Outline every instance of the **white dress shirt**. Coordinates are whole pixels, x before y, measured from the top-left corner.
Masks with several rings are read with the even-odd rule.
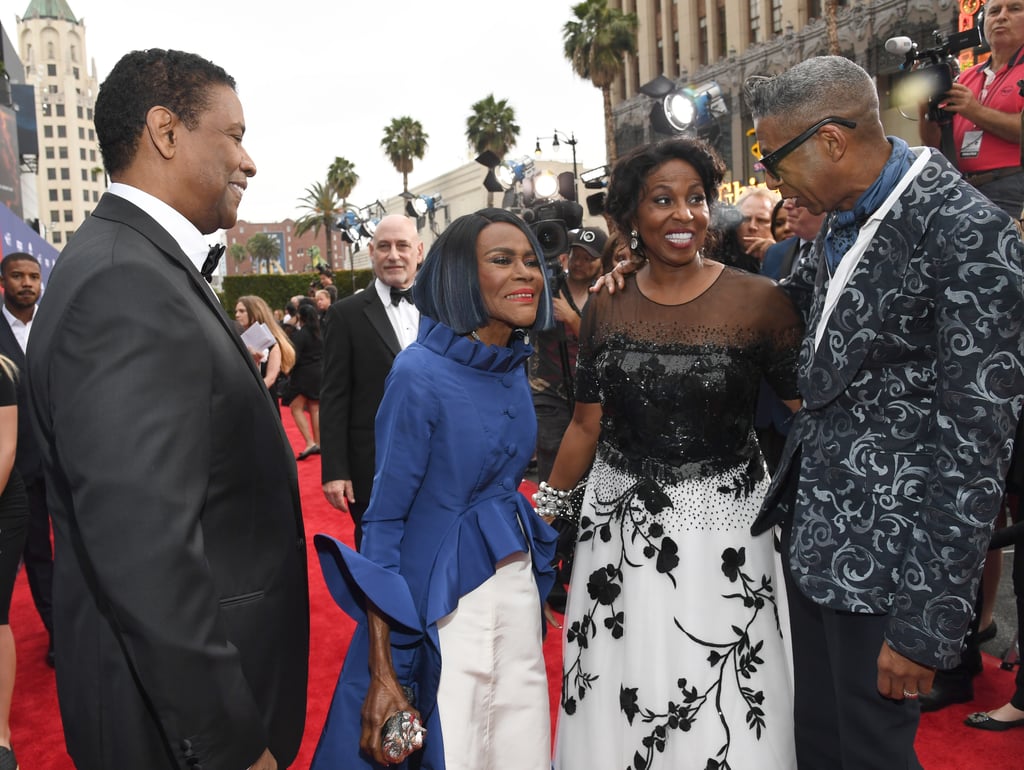
[[[151,216],[178,244],[194,265],[200,271],[209,253],[209,245],[204,236],[191,222],[175,209],[163,201],[135,187],[122,183],[115,183],[110,184],[109,192],[134,204]]]
[[[16,340],[24,353],[26,350],[32,324],[37,307],[33,307],[32,317],[26,324],[12,314],[4,304],[2,310],[4,317],[9,325]]]
[[[417,339],[420,316],[418,308],[412,302],[400,301],[396,306],[391,303],[391,288],[378,279],[374,279],[374,287],[377,294],[384,306],[389,320],[396,334],[401,348],[404,349]]]

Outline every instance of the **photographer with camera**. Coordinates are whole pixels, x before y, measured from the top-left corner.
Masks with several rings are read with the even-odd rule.
[[[1023,0],[990,0],[984,7],[983,32],[992,54],[986,62],[965,70],[947,92],[936,101],[938,109],[952,115],[952,144],[956,157],[948,159],[956,164],[966,180],[1014,219],[1020,219],[1024,196],[1024,171],[1020,164],[1021,115],[1024,105],[1018,82],[1024,79],[1024,7]],[[927,119],[927,104],[922,104],[919,126],[922,142],[934,147],[942,147],[942,120]]]
[[[569,232],[567,252],[559,254],[548,262],[552,277],[552,301],[556,323],[553,330],[536,333],[534,343],[535,351],[529,360],[530,381],[538,424],[537,447],[538,481],[545,481],[551,469],[565,429],[570,420],[573,408],[574,382],[580,323],[583,308],[589,297],[589,289],[604,270],[602,258],[608,238],[605,232],[598,228],[583,227]]]

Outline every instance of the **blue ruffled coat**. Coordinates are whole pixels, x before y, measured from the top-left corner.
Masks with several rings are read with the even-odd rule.
[[[321,533],[315,539],[325,580],[336,603],[358,622],[310,770],[377,767],[359,748],[360,712],[369,682],[365,601],[367,597],[390,619],[393,663],[401,683],[411,686],[428,732],[423,749],[406,763],[411,767],[444,768],[444,758],[435,698],[442,664],[436,623],[454,610],[460,598],[493,576],[496,562],[516,552],[530,551],[538,590],[538,613],[553,582],[552,558],[557,534],[539,518],[518,488],[535,446],[536,422],[524,366],[532,348],[516,337],[510,347],[485,346],[456,335],[451,329],[424,316],[417,341],[396,357],[376,419],[376,472],[370,505],[363,519],[362,554]]]

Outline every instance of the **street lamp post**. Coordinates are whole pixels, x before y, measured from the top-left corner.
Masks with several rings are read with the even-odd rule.
[[[576,147],[577,141],[572,130],[568,135],[564,132],[555,129],[552,136],[538,137],[536,139],[535,154],[540,155],[542,152],[540,144],[541,139],[552,139],[552,148],[556,150],[560,147],[560,141],[571,146],[572,152],[573,180],[573,201],[579,203],[579,197],[577,184],[578,180],[577,168]]]

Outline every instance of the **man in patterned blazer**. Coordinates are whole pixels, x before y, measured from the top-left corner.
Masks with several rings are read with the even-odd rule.
[[[953,666],[959,658],[1005,478],[1024,385],[1022,243],[1009,217],[969,186],[940,154],[884,135],[874,82],[862,68],[842,57],[815,57],[773,78],[751,78],[746,85],[768,186],[814,213],[828,212],[825,227],[786,285],[808,322],[799,364],[799,383],[803,399],[754,532],[782,523],[796,674],[796,738],[800,769],[920,768],[912,747],[919,718],[918,694],[930,691],[935,669]]]

